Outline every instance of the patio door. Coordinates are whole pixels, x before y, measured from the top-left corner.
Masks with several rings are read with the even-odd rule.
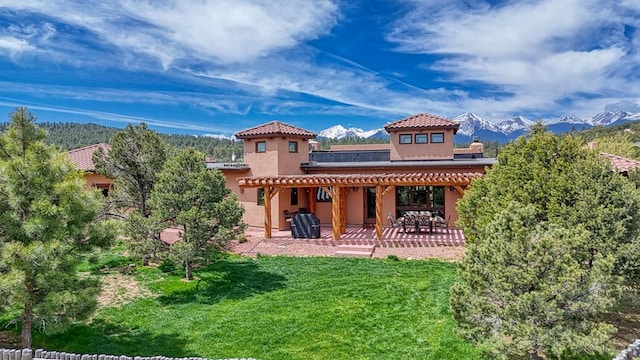
[[[364,224],[375,224],[376,216],[376,196],[375,187],[365,187],[364,190],[365,197],[364,201],[365,205]]]

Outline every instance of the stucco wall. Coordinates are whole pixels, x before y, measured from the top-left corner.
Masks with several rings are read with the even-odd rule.
[[[112,185],[114,181],[111,179],[99,174],[91,172],[86,172],[84,175],[85,181],[86,181],[85,185],[85,189],[89,189],[97,187],[101,187],[107,185],[111,186]]]
[[[250,165],[250,171],[234,176],[226,173],[227,183],[235,183],[236,188],[229,187],[239,195],[239,199],[245,210],[243,221],[251,226],[264,227],[264,205],[257,205],[257,188],[244,189],[241,193],[236,181],[240,177],[285,175],[302,174],[300,164],[308,161],[308,140],[299,138],[288,138],[279,136],[244,140],[244,161]],[[283,210],[296,211],[301,207],[308,207],[308,201],[303,188],[299,189],[298,205],[291,205],[291,189],[282,189],[271,199],[271,221],[273,229],[284,229],[287,225],[284,219]],[[256,153],[256,144],[255,143],[263,140],[266,144],[266,153]],[[298,153],[289,153],[289,141],[296,141],[298,145]]]
[[[412,160],[453,159],[453,149],[454,145],[453,138],[453,130],[418,130],[390,132],[391,149],[390,156],[391,161]],[[431,143],[431,133],[444,133],[444,143]],[[425,144],[415,144],[415,134],[426,134],[429,142]],[[411,134],[412,140],[412,144],[400,144],[400,135]]]

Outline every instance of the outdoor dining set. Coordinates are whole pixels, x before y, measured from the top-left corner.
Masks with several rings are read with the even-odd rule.
[[[390,222],[393,227],[398,226],[402,226],[403,232],[407,234],[407,228],[414,228],[415,234],[419,234],[423,228],[427,229],[428,227],[429,234],[433,234],[434,230],[438,228],[445,230],[448,234],[449,223],[451,215],[446,219],[442,217],[439,213],[433,213],[429,211],[407,211],[400,218],[395,219],[391,213],[388,216]]]

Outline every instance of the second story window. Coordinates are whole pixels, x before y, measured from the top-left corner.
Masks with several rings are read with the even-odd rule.
[[[256,152],[258,153],[262,153],[266,152],[266,142],[264,141],[258,141],[260,142],[256,142]]]
[[[289,151],[289,153],[297,153],[298,151],[298,142],[294,141],[289,141],[288,147]]]
[[[399,137],[399,143],[402,144],[411,144],[412,142],[412,135],[410,134],[400,134]]]
[[[431,133],[431,143],[444,143],[444,133]]]
[[[418,144],[424,144],[428,143],[427,136],[427,134],[416,134],[415,137],[415,143]]]

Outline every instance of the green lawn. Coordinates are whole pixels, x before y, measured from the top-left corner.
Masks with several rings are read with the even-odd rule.
[[[140,299],[119,308],[106,308],[98,312],[91,323],[74,325],[67,333],[50,336],[35,335],[34,346],[71,352],[180,357],[194,356],[210,358],[305,359],[479,359],[479,352],[453,333],[454,323],[449,311],[448,290],[455,279],[455,264],[432,261],[399,261],[343,258],[321,258],[260,257],[256,259],[234,258],[221,260],[195,273],[199,281],[183,282],[181,273],[166,274],[152,268],[138,269],[136,277],[154,293],[154,297]]]

